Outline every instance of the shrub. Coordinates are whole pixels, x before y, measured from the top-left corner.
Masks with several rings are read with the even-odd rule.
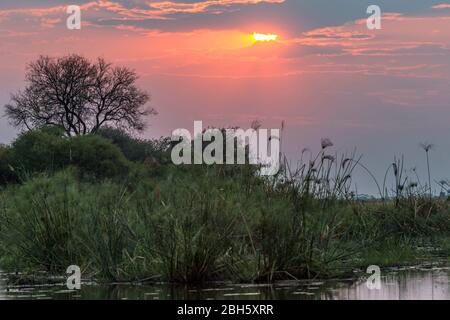
[[[9,183],[13,183],[18,181],[18,178],[17,173],[13,167],[14,161],[13,153],[11,147],[0,145],[0,185],[5,185]]]
[[[111,178],[126,175],[129,169],[129,164],[119,148],[111,143],[111,142],[99,136],[93,135],[88,135],[84,136],[78,136],[69,140],[64,149],[65,152],[70,164],[76,166],[84,177],[91,177],[99,179],[106,178]]]
[[[133,137],[124,131],[116,128],[107,127],[99,130],[97,134],[109,140],[114,144],[118,146],[128,160],[136,162],[156,162],[160,164],[168,163],[170,159],[170,155],[168,151],[169,147],[169,138],[162,138],[158,140],[145,140]]]
[[[2,179],[14,179],[14,175],[10,177],[11,171],[22,178],[26,178],[38,173],[52,173],[67,167],[72,166],[77,167],[79,172],[83,177],[98,179],[120,177],[124,176],[128,172],[130,164],[126,159],[119,148],[110,141],[97,135],[91,135],[79,136],[71,138],[65,137],[62,130],[54,127],[46,127],[39,130],[33,130],[22,134],[15,140],[10,148],[4,147],[0,153],[1,158],[7,157],[7,161],[3,161],[0,167]]]
[[[59,128],[53,127],[46,127],[39,130],[34,130],[23,133],[13,142],[12,146],[14,169],[17,170],[23,174],[28,174],[40,172],[53,171],[57,170],[68,164],[68,159],[64,152],[67,139],[63,137],[63,132]]]

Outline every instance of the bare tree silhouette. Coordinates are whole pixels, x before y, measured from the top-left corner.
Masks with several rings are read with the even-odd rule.
[[[103,126],[108,125],[127,130],[143,130],[145,126],[144,117],[157,114],[154,109],[144,107],[150,98],[146,92],[139,89],[135,84],[138,77],[134,71],[124,67],[116,67],[99,57],[94,63],[81,56],[74,54],[57,58],[42,56],[28,65],[26,73],[27,86],[24,90],[12,95],[10,103],[5,106],[7,115],[12,125],[29,129],[49,125],[59,126],[63,128],[68,136],[96,133]]]

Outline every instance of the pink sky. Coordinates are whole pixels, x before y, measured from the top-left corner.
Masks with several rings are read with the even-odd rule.
[[[323,14],[304,1],[262,0],[146,1],[73,1],[82,4],[82,30],[68,30],[65,26],[67,2],[54,0],[50,1],[17,2],[6,1],[0,5],[0,107],[9,101],[9,93],[22,89],[25,65],[41,54],[56,56],[71,53],[80,53],[92,58],[102,56],[115,63],[134,68],[140,76],[140,85],[152,94],[152,105],[160,114],[149,120],[149,127],[144,135],[148,137],[168,135],[176,128],[192,128],[194,120],[203,120],[205,125],[246,127],[257,118],[268,128],[279,127],[282,120],[287,121],[285,152],[293,159],[304,147],[317,147],[321,137],[330,137],[339,151],[351,150],[355,147],[363,154],[365,163],[381,176],[395,155],[405,154],[409,165],[424,169],[424,159],[418,147],[418,142],[429,141],[438,146],[432,155],[435,179],[450,178],[450,69],[450,5],[444,1],[425,1],[395,6],[396,0],[381,7],[383,11],[382,30],[367,30],[365,6],[360,1],[348,0],[349,8],[337,8],[334,15],[327,11],[323,1],[316,2],[325,9]],[[0,142],[9,142],[17,133],[4,119],[0,119]],[[258,43],[252,37],[252,32],[275,33],[280,36],[276,42]],[[372,192],[374,188],[361,179],[360,188]]]

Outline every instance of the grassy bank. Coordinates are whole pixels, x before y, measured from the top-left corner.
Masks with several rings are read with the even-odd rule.
[[[80,265],[84,276],[107,281],[163,281],[190,283],[219,280],[249,282],[336,276],[372,264],[383,266],[409,264],[431,257],[435,252],[423,248],[438,246],[445,250],[450,229],[450,206],[446,199],[431,199],[425,194],[403,188],[392,201],[356,201],[350,189],[350,179],[357,160],[349,156],[339,159],[326,155],[326,147],[294,171],[284,165],[283,176],[272,178],[259,177],[251,166],[196,166],[176,167],[165,161],[167,150],[135,141],[131,151],[130,142],[109,134],[107,140],[97,140],[98,144],[108,144],[110,152],[96,153],[96,159],[89,159],[90,151],[83,151],[93,140],[85,142],[61,141],[54,135],[46,133],[44,138],[61,142],[49,144],[55,148],[50,151],[47,143],[44,147],[53,160],[46,166],[38,158],[28,146],[25,159],[19,148],[27,142],[36,147],[35,137],[20,140],[8,150],[11,161],[15,182],[5,183],[0,193],[0,268],[9,271],[45,271],[55,274],[62,274],[70,264]],[[25,164],[29,170],[17,174],[18,163]],[[97,168],[96,163],[103,163],[103,168]],[[40,168],[31,171],[38,163]]]
[[[323,201],[311,199],[299,211],[291,194],[272,188],[262,181],[233,176],[213,168],[199,168],[193,172],[174,169],[165,179],[155,181],[150,178],[132,182],[119,183],[108,181],[97,183],[80,181],[75,170],[66,170],[49,177],[37,177],[21,185],[5,189],[1,195],[1,267],[7,270],[44,270],[59,274],[72,264],[80,265],[86,275],[110,281],[121,281],[151,279],[178,282],[195,282],[212,280],[249,281],[268,281],[289,278],[325,277],[347,272],[353,267],[363,267],[371,264],[394,265],[415,262],[429,253],[415,249],[433,245],[433,238],[440,240],[448,231],[450,211],[445,201],[432,203],[440,208],[429,215],[420,214],[407,207],[395,207],[393,202],[383,203],[365,203],[335,200],[323,207]]]

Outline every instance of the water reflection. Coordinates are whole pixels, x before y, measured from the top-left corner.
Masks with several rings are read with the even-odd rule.
[[[422,300],[435,300],[450,299],[449,280],[449,270],[440,268],[424,270],[418,268],[408,268],[404,270],[398,270],[387,273],[382,279],[381,290],[369,290],[364,279],[354,280],[350,279],[346,280],[287,282],[283,282],[272,285],[245,285],[217,284],[201,288],[193,288],[165,285],[125,285],[121,284],[104,285],[84,284],[81,291],[69,291],[62,285],[49,285],[29,286],[7,285],[8,275],[0,273],[0,299],[105,299],[109,300],[124,299],[140,299],[151,300],[162,299],[187,300],[196,299],[257,300],[278,299],[301,300],[310,299],[361,300],[409,300],[413,299]]]
[[[332,299],[349,300],[354,300],[356,299],[365,300],[445,300],[450,299],[449,280],[449,272],[440,269],[438,270],[424,271],[397,272],[389,274],[382,279],[382,285],[381,290],[369,290],[364,282],[360,281],[348,287],[335,290]]]

